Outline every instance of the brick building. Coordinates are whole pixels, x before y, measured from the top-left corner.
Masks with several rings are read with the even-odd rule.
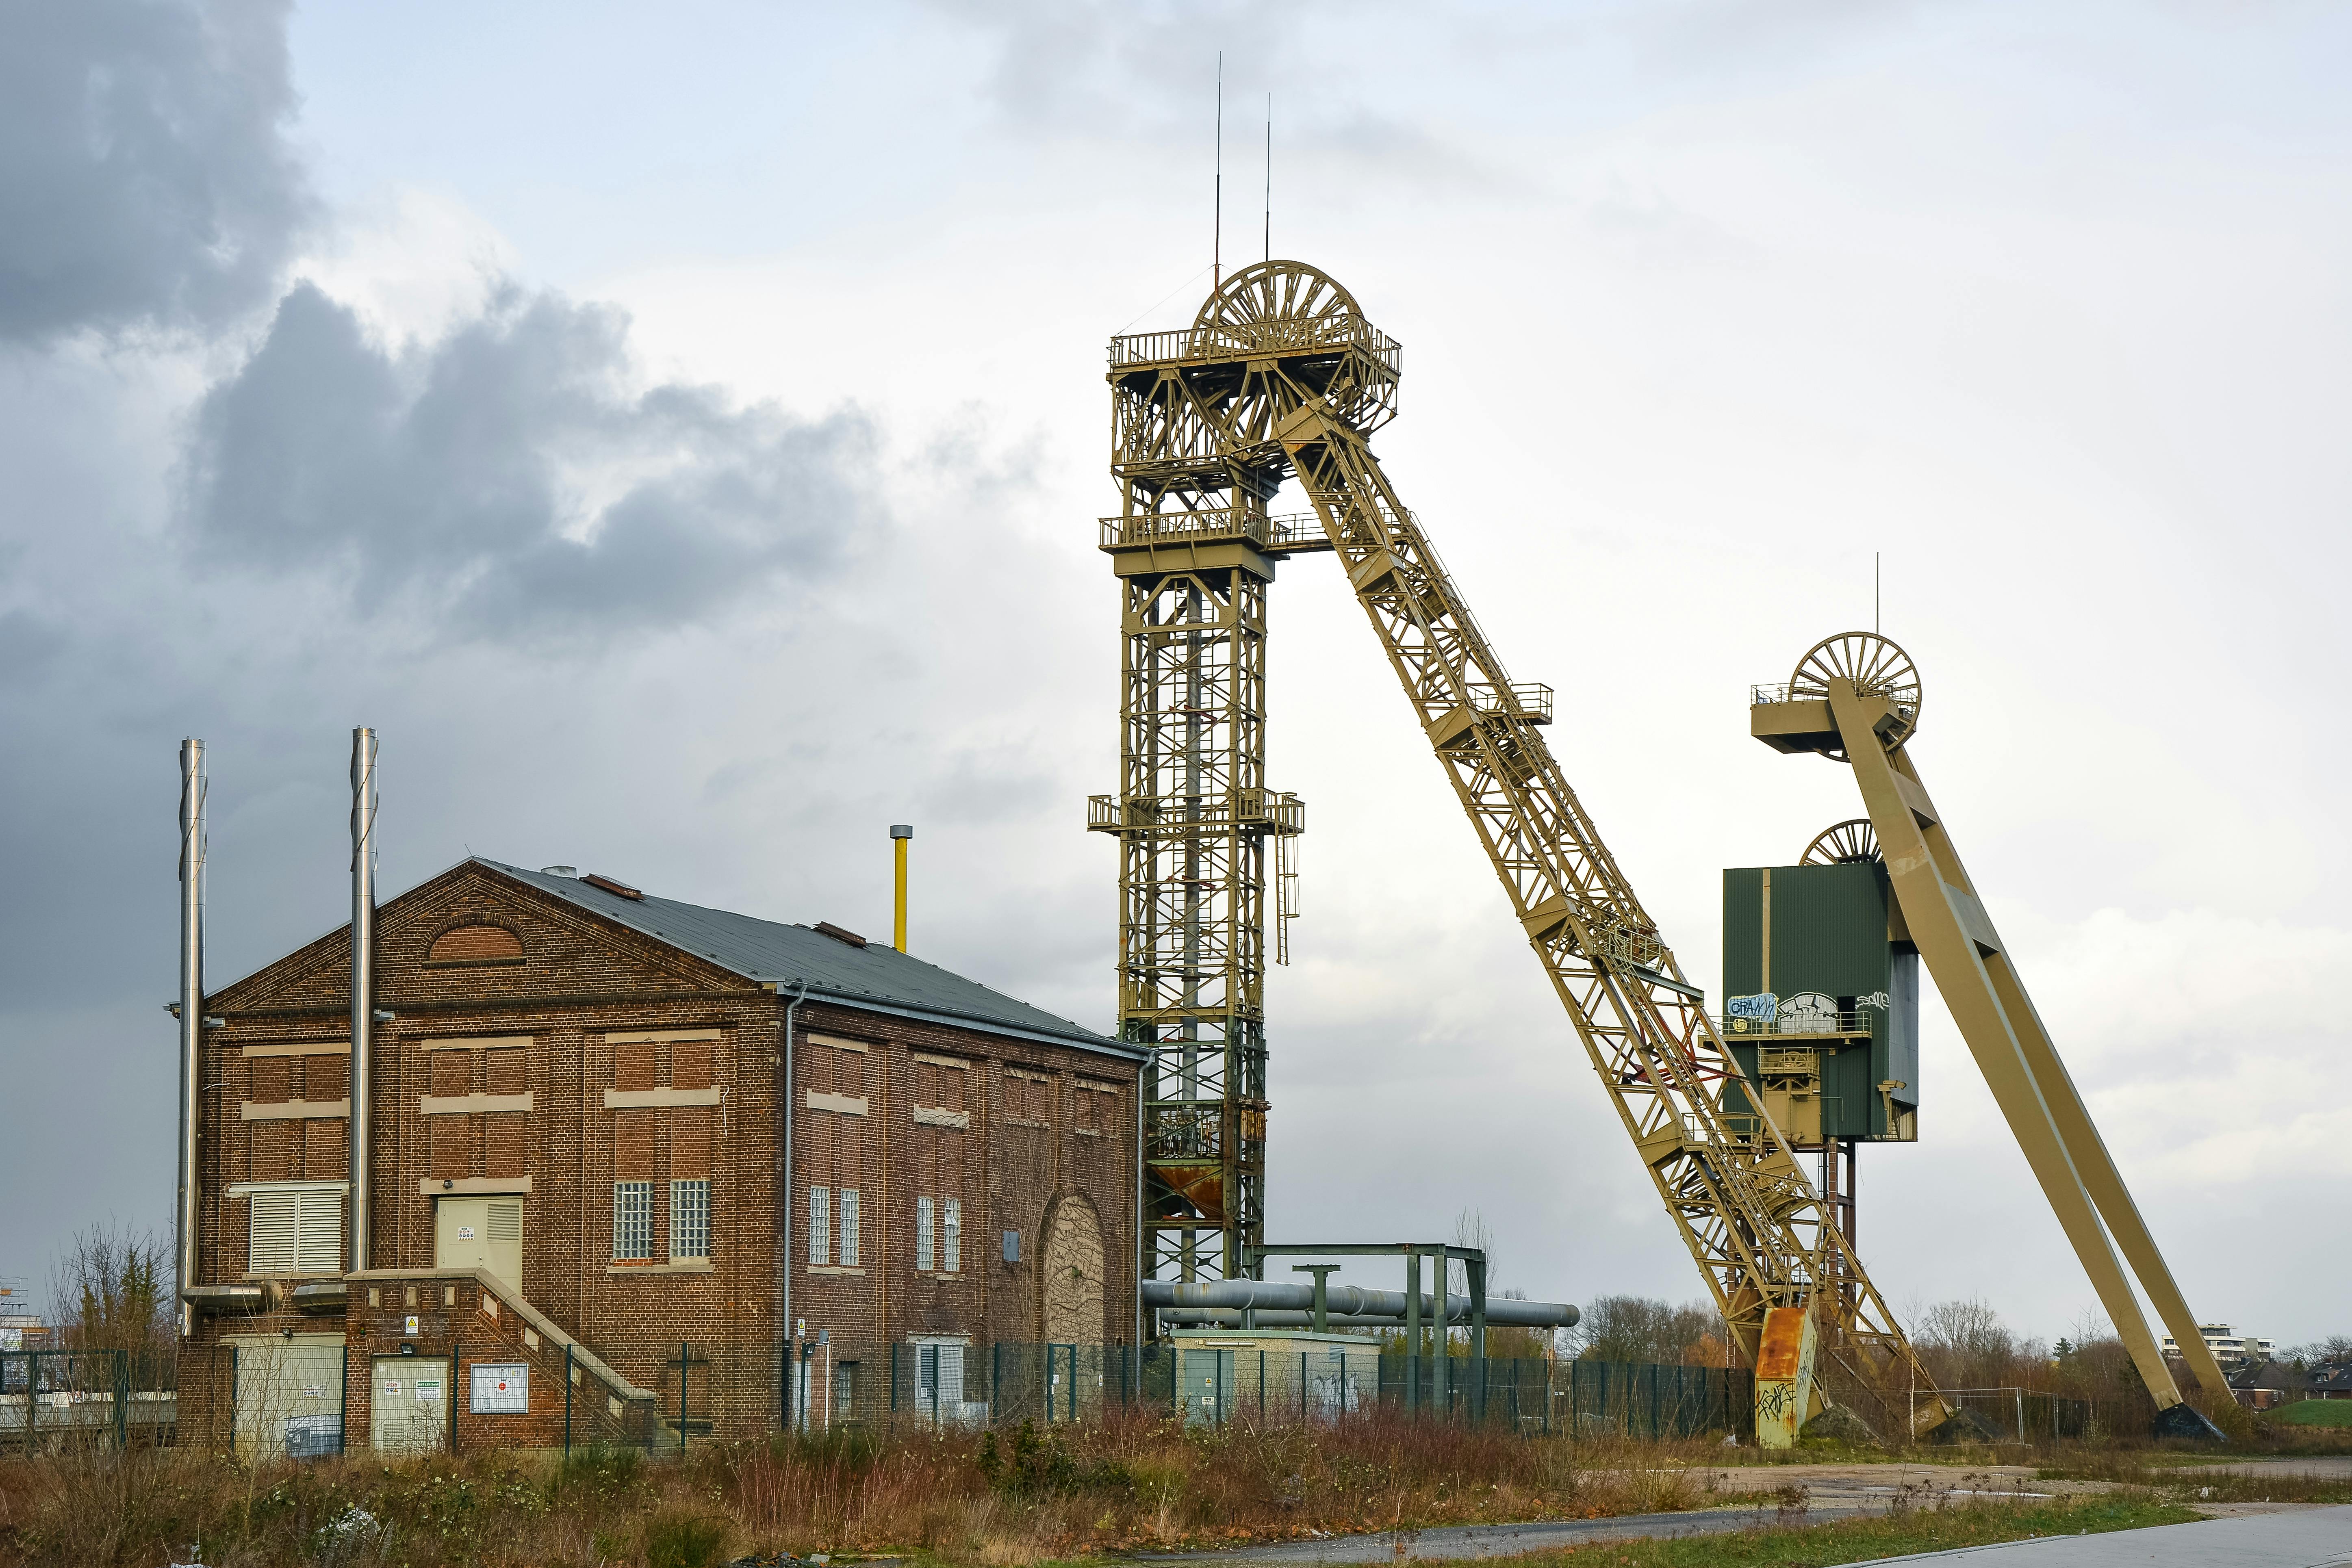
[[[652,897],[606,879],[525,870],[475,858],[383,904],[374,923],[369,1248],[356,1268],[347,1249],[351,933],[348,926],[207,996],[201,1051],[194,1326],[180,1384],[183,1438],[268,1448],[553,1441],[623,1435],[656,1442],[680,1424],[694,1433],[772,1430],[791,1411],[852,1420],[887,1398],[885,1373],[932,1380],[987,1342],[1124,1343],[1134,1339],[1139,1051],[835,927],[783,925]]]

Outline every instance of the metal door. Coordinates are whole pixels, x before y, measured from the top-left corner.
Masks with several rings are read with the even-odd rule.
[[[235,1446],[241,1456],[252,1460],[278,1457],[316,1458],[341,1450],[345,1338],[340,1334],[299,1333],[292,1335],[232,1335],[226,1340],[236,1352]]]
[[[447,1363],[444,1359],[415,1356],[378,1357],[373,1361],[370,1425],[372,1447],[378,1453],[408,1454],[433,1452],[445,1447],[448,1418]]]
[[[1222,1425],[1231,1416],[1234,1387],[1234,1352],[1228,1349],[1203,1349],[1181,1348],[1178,1356],[1178,1374],[1184,1424]]]
[[[456,1269],[485,1268],[520,1297],[521,1291],[522,1198],[517,1197],[445,1197],[436,1200],[436,1268]]]

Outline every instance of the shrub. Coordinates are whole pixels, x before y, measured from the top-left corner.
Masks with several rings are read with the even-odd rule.
[[[666,1511],[646,1521],[645,1552],[647,1568],[715,1568],[728,1535],[726,1523],[705,1515]]]

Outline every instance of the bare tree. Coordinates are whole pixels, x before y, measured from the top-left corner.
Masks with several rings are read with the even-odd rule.
[[[1590,1302],[1578,1331],[1580,1359],[1645,1363],[1721,1365],[1724,1356],[1720,1316],[1711,1302],[1695,1301],[1677,1306],[1661,1300],[1629,1296],[1602,1296]]]
[[[140,1359],[168,1355],[175,1342],[172,1248],[154,1233],[106,1222],[78,1230],[52,1261],[50,1287],[52,1310],[63,1348],[76,1350],[122,1350]]]
[[[1498,1275],[1492,1227],[1478,1210],[1465,1209],[1457,1214],[1453,1240],[1454,1246],[1478,1249],[1485,1253],[1486,1261],[1486,1288],[1490,1297],[1497,1292]],[[1466,1262],[1449,1262],[1448,1292],[1466,1297],[1468,1287]]]
[[[1916,1314],[1911,1337],[1913,1344],[1938,1383],[1948,1388],[1981,1388],[2009,1385],[2015,1381],[2020,1346],[1993,1307],[1978,1298],[1937,1302]]]

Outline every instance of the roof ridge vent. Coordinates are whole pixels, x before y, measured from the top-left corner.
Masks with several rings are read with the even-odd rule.
[[[819,921],[813,929],[819,933],[856,948],[865,949],[869,945],[866,938],[827,921]]]
[[[579,878],[582,882],[626,900],[641,901],[645,896],[641,890],[598,874],[589,874]]]

